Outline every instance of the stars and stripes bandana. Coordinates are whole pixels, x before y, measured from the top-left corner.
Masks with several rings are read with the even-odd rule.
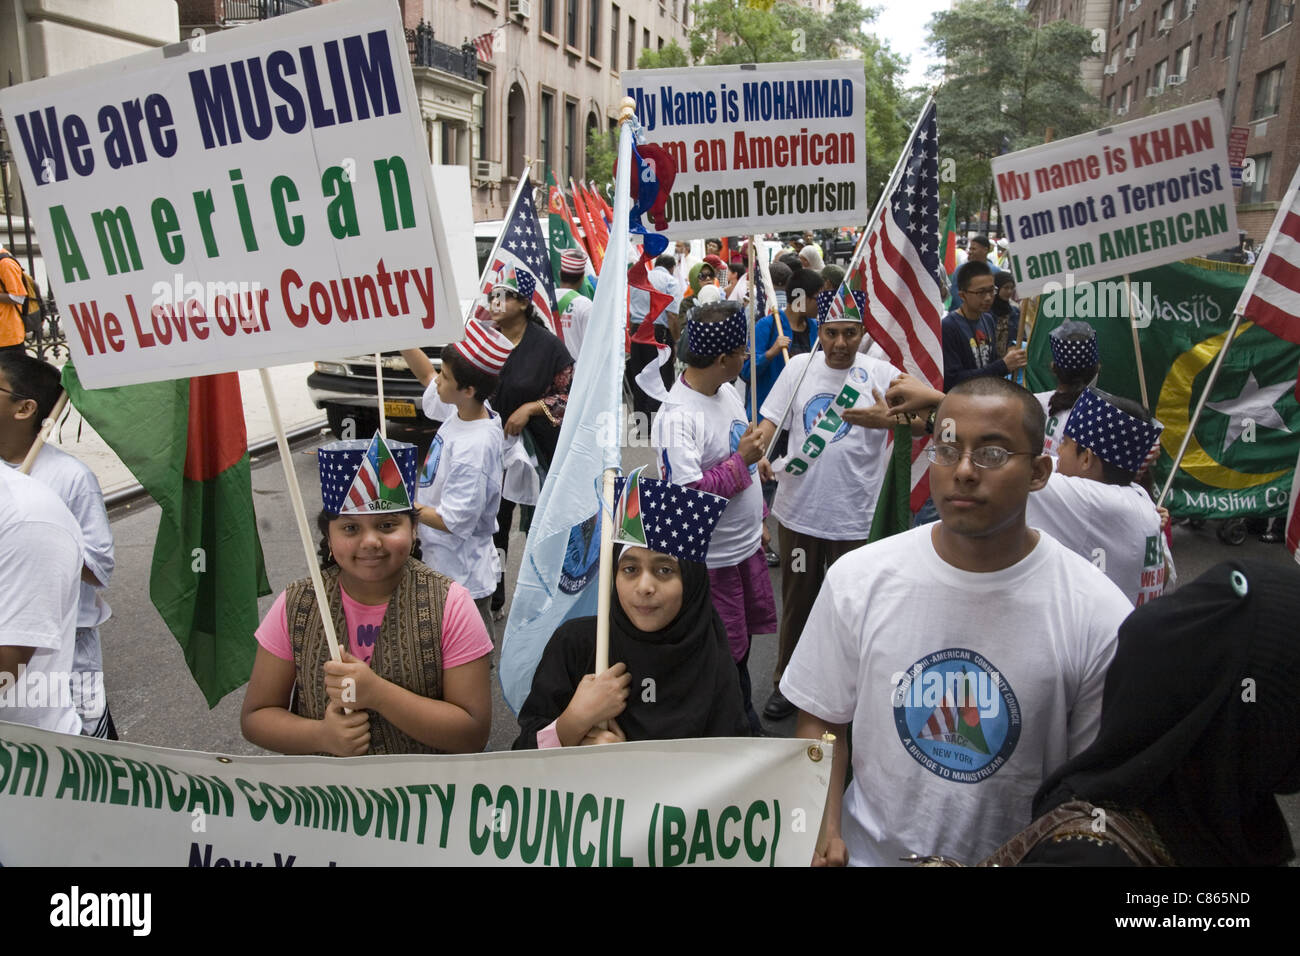
[[[385,440],[377,433],[369,442],[359,439],[327,443],[317,450],[323,508],[333,514],[346,514],[403,511],[411,510],[415,494],[415,478],[418,472],[417,447],[411,443]]]
[[[644,477],[640,467],[626,477],[617,478],[615,486],[616,499],[614,525],[616,542],[640,546],[684,560],[704,563],[712,533],[728,504],[725,498],[662,480]]]
[[[490,374],[499,374],[514,347],[507,338],[499,332],[471,318],[465,327],[465,339],[452,345],[462,357],[481,370]]]
[[[1089,323],[1071,320],[1063,323],[1050,333],[1049,338],[1053,362],[1059,371],[1079,371],[1093,368],[1099,364],[1100,360],[1096,331]]]
[[[1136,473],[1141,469],[1153,445],[1163,430],[1163,425],[1157,421],[1147,422],[1140,421],[1110,403],[1099,390],[1087,388],[1072,407],[1063,435],[1072,439],[1081,447],[1091,451],[1104,461],[1125,471]]]
[[[689,350],[697,356],[715,356],[727,354],[744,344],[747,339],[747,321],[745,313],[737,307],[722,321],[703,322],[692,319],[688,320],[686,328]]]

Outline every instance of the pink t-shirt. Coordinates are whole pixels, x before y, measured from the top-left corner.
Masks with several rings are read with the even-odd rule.
[[[450,586],[444,608],[441,631],[443,669],[447,670],[477,659],[491,652],[493,645],[482,619],[467,589],[454,581]],[[346,643],[349,652],[369,665],[374,647],[388,605],[366,605],[353,600],[344,589],[340,588],[347,631]],[[255,633],[258,643],[270,653],[284,660],[293,660],[292,644],[288,633],[285,594],[281,591]]]

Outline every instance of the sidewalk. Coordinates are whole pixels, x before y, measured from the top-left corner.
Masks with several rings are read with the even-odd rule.
[[[54,429],[51,442],[86,463],[95,474],[106,496],[135,482],[134,477],[114,453],[73,407],[60,426]],[[324,419],[324,411],[316,408],[310,399],[306,383],[313,366],[309,362],[271,368],[270,375],[285,431],[292,432],[297,426]],[[271,437],[274,433],[258,370],[239,372],[249,444]]]

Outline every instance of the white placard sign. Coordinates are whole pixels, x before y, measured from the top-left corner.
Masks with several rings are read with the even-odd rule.
[[[1233,246],[1238,241],[1235,208],[1221,105],[1212,100],[995,158],[991,164],[1010,253],[1010,265],[1020,296],[1035,295],[1051,283],[1065,284],[1068,275],[1076,282],[1104,279]]]
[[[111,742],[0,722],[0,865],[307,866],[345,865],[746,866],[809,865],[831,774],[832,745],[805,740],[731,738],[651,742],[455,756],[328,757],[235,757]]]
[[[452,341],[464,334],[434,196],[421,117],[398,11],[391,0],[343,0],[251,25],[201,36],[163,49],[0,91],[0,106],[79,374],[85,385],[96,388]]]
[[[659,146],[671,157],[677,170],[664,211],[669,223],[661,232],[674,240],[823,227],[861,226],[867,217],[864,72],[861,60],[834,60],[750,65],[626,71],[621,75],[625,94],[636,101],[636,115],[645,128],[647,143]]]

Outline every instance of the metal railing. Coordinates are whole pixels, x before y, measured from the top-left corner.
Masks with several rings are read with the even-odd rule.
[[[438,69],[473,81],[477,81],[477,54],[474,45],[467,42],[458,47],[435,40],[433,26],[422,20],[415,29],[406,31],[408,47],[412,65]]]
[[[319,0],[223,0],[222,22],[229,23],[259,21],[319,5]]]

